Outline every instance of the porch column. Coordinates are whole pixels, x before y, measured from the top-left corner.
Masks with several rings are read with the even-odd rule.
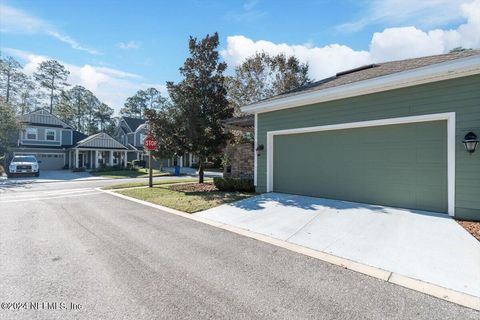
[[[110,150],[109,153],[109,166],[113,166],[113,150]]]
[[[179,166],[182,167],[183,167],[183,156],[180,156],[179,159],[178,163],[179,161]]]
[[[189,167],[193,166],[192,165],[192,153],[189,153]]]
[[[99,167],[98,158],[98,150],[95,150],[94,153],[94,162],[95,168],[98,168]]]
[[[75,149],[74,160],[75,168],[78,168],[78,164],[79,150],[77,149]]]
[[[128,158],[127,155],[127,151],[125,151],[124,154],[124,167],[127,168],[127,162]]]

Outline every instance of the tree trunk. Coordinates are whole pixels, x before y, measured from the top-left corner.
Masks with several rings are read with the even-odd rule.
[[[204,183],[204,176],[203,159],[199,159],[199,183]]]
[[[50,113],[53,114],[53,87],[54,89],[53,85],[55,84],[55,77],[53,77],[52,80],[52,87],[50,91]]]
[[[10,77],[11,79],[10,73],[8,73],[7,78],[6,96],[6,100],[7,104],[9,102],[10,92]]]

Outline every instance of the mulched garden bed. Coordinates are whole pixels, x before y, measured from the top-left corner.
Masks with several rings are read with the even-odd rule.
[[[458,223],[470,233],[478,240],[480,241],[480,221],[465,221],[457,220]]]
[[[191,192],[214,192],[219,191],[215,186],[214,184],[210,183],[189,183],[187,184],[181,184],[173,185],[169,186],[169,189],[174,191],[190,193]]]

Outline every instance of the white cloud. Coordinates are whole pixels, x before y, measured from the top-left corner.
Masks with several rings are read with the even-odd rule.
[[[466,20],[466,23],[462,24],[457,28],[448,30],[438,29],[427,31],[423,31],[414,27],[390,28],[373,35],[370,46],[371,60],[378,61],[393,60],[435,54],[439,54],[447,52],[455,47],[476,48],[480,48],[480,0],[476,0],[459,6],[463,16]]]
[[[227,47],[221,53],[226,62],[231,66],[238,65],[245,59],[261,51],[273,54],[283,53],[297,56],[300,61],[310,63],[310,77],[318,80],[333,75],[338,72],[370,63],[417,57],[421,56],[445,53],[454,48],[460,46],[467,48],[480,48],[480,0],[476,0],[459,5],[459,9],[466,22],[455,29],[448,30],[438,29],[423,31],[415,27],[388,28],[382,31],[373,34],[368,51],[354,50],[347,46],[339,44],[333,44],[322,47],[314,47],[308,44],[300,45],[278,44],[265,40],[254,41],[244,36],[231,36],[227,38]]]
[[[288,55],[295,55],[300,61],[309,63],[310,67],[310,75],[317,79],[323,78],[334,74],[339,70],[346,69],[369,63],[370,57],[368,51],[355,51],[348,47],[343,45],[335,44],[329,45],[321,48],[308,45],[300,45],[276,44],[269,41],[259,40],[261,41],[254,41],[243,36],[232,36],[227,38],[227,48],[220,52],[229,66],[239,65],[242,61],[258,52],[266,52],[272,54],[284,53]]]
[[[140,45],[138,42],[132,41],[128,41],[130,42],[118,42],[116,46],[121,49],[127,49],[125,50],[132,49],[137,49],[141,46]]]
[[[146,83],[141,76],[134,74],[111,68],[94,66],[87,64],[80,66],[59,61],[70,71],[68,82],[72,85],[80,85],[90,90],[103,102],[115,109],[117,113],[123,105],[126,98],[132,95],[139,90],[151,87],[155,87],[165,95],[167,91],[165,85]],[[24,66],[23,70],[26,74],[31,75],[36,71],[39,63],[49,59],[49,57],[38,55],[20,50],[5,47],[4,51],[24,61]]]
[[[249,0],[244,2],[242,10],[239,12],[231,12],[225,15],[225,20],[232,20],[238,22],[238,23],[249,22],[260,19],[266,16],[267,12],[262,10],[256,9],[256,8],[260,0]]]
[[[362,18],[357,20],[345,23],[337,26],[337,30],[348,32],[356,32],[371,24],[381,24],[389,26],[393,26],[401,24],[410,24],[415,25],[421,28],[430,28],[442,26],[449,23],[455,22],[463,18],[461,5],[470,2],[470,0],[377,0],[369,2],[368,7],[365,12],[361,12]]]
[[[47,22],[29,14],[26,12],[16,8],[2,4],[0,4],[0,32],[4,33],[37,34],[45,34],[67,44],[74,49],[84,51],[94,55],[100,54],[101,53],[93,49],[82,46],[75,40],[69,36],[58,31],[51,25]]]

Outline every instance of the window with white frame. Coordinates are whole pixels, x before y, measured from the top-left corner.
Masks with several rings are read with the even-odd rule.
[[[144,143],[144,139],[145,141],[146,135],[144,134],[140,134],[140,145],[143,145]]]
[[[56,131],[52,129],[46,129],[45,132],[45,140],[50,141],[55,141],[56,139]]]
[[[26,128],[26,139],[31,140],[37,140],[37,128]]]

